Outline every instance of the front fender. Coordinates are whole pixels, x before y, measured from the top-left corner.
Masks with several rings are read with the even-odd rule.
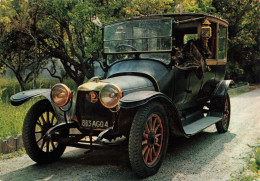
[[[137,91],[139,92],[135,92],[128,94],[121,99],[119,103],[119,106],[122,108],[127,109],[136,107],[141,106],[145,104],[151,100],[160,97],[164,97],[162,98],[166,99],[171,102],[171,100],[164,94],[160,92],[152,91]]]
[[[64,122],[65,118],[64,116],[65,116],[64,112],[58,107],[52,103],[50,92],[51,92],[51,89],[36,89],[32,90],[29,90],[20,92],[11,96],[10,101],[11,99],[11,104],[14,106],[18,106],[33,98],[40,97],[45,97],[49,102],[53,108],[54,111],[56,116],[59,121],[60,122]],[[70,110],[68,110],[66,115],[67,119],[67,120],[71,120],[71,119],[73,115],[75,106],[74,102],[73,102],[71,107]],[[72,101],[71,99],[70,101]]]
[[[160,92],[152,91],[140,91],[138,92],[130,93],[122,98],[119,103],[119,106],[124,109],[129,109],[141,106],[146,104],[151,101],[156,101],[162,104],[164,107],[168,117],[170,129],[172,134],[177,136],[181,136],[188,137],[185,133],[182,126],[179,113],[176,107],[169,97],[164,94]]]
[[[33,90],[29,90],[20,92],[11,96],[10,101],[11,99],[11,104],[14,106],[18,106],[24,103],[32,98],[39,97],[39,96],[43,96],[49,100],[51,103],[51,99],[50,95],[51,89],[35,89]]]

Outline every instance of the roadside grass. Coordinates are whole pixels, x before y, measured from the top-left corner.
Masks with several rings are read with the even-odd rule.
[[[231,179],[228,181],[256,181],[260,180],[260,137],[257,146],[253,146],[247,145],[252,148],[252,150],[249,155],[249,156],[245,158],[246,164],[246,165],[240,172],[235,174],[231,174]]]
[[[30,108],[35,102],[35,100],[32,100],[27,102],[22,105],[18,106],[12,106],[11,104],[3,103],[0,102],[0,139],[6,139],[7,136],[11,136],[15,138],[17,135],[22,133],[23,119],[24,119],[26,114]]]
[[[249,92],[255,89],[256,88],[249,87],[248,88],[240,89],[242,90],[237,90],[233,92],[229,92],[230,97],[234,97],[244,93]]]
[[[18,157],[24,155],[26,152],[24,148],[21,149],[15,152],[7,154],[4,154],[0,153],[0,160],[8,159]]]

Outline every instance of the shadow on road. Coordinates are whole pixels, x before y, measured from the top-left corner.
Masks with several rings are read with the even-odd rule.
[[[129,166],[127,152],[127,148],[123,147],[118,150],[97,150],[85,154],[85,149],[78,149],[65,153],[59,161],[46,165],[42,165],[34,164],[24,168],[0,176],[0,180],[39,180],[37,179],[51,180],[129,180],[138,179],[131,170]],[[196,135],[189,139],[181,138],[175,138],[169,142],[173,143],[169,145],[166,157],[159,172],[154,176],[147,179],[148,180],[161,179],[166,180],[170,180],[179,174],[185,175],[198,174],[205,165],[209,163],[218,155],[222,153],[225,144],[230,142],[236,135],[229,132],[225,134],[219,134],[214,131],[206,131],[203,132]]]

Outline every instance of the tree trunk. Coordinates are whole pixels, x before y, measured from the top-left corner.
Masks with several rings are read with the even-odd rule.
[[[23,91],[25,91],[26,90],[24,84],[24,82],[19,74],[15,73],[15,75],[17,79],[22,90]]]

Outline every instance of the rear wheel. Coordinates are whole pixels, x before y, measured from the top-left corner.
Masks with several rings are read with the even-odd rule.
[[[58,159],[63,153],[66,147],[67,146],[51,139],[46,139],[43,137],[48,130],[58,124],[58,120],[56,119],[55,114],[51,105],[47,100],[41,100],[33,105],[28,112],[25,118],[23,126],[23,140],[25,149],[27,153],[31,159],[38,163],[46,163],[54,161]],[[60,137],[68,137],[68,131],[63,131],[58,133]]]
[[[140,108],[139,109],[135,116],[131,127],[129,141],[129,156],[130,162],[132,169],[136,172],[138,176],[142,177],[146,177],[152,175],[156,173],[160,167],[162,163],[164,155],[165,155],[168,143],[168,134],[169,136],[167,117],[165,112],[163,106],[158,103],[152,103]]]
[[[230,120],[230,99],[228,93],[227,95],[224,102],[223,109],[223,117],[221,121],[216,123],[216,128],[219,133],[223,133],[227,132],[229,126]]]

